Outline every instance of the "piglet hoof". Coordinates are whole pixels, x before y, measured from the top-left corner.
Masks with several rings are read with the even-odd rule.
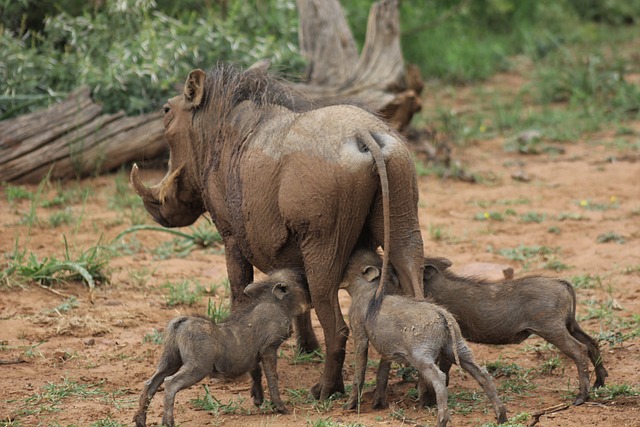
[[[507,422],[508,420],[508,419],[505,412],[501,412],[499,416],[498,417],[498,424],[502,424]]]
[[[251,396],[253,400],[254,405],[258,407],[262,405],[264,400],[264,398],[263,393],[259,390],[252,390],[251,392]]]
[[[275,409],[278,413],[283,414],[288,414],[289,412],[289,410],[285,407],[283,403],[278,403],[280,404],[274,404]]]
[[[133,420],[135,423],[136,427],[146,427],[146,414],[144,413],[140,414],[136,414],[133,419]]]
[[[384,409],[388,408],[388,404],[384,398],[380,397],[374,396],[373,403],[373,409],[378,410]]]
[[[317,400],[321,397],[320,396],[322,388],[321,383],[317,383],[310,389],[310,393],[313,398]]]
[[[586,400],[586,399],[580,396],[573,402],[574,407],[575,406],[578,406],[583,404]]]
[[[597,378],[595,382],[594,383],[593,388],[597,388],[602,387],[605,385],[605,381],[604,378]]]

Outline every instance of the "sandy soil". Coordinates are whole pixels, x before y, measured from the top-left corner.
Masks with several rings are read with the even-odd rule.
[[[609,132],[584,136],[579,142],[562,145],[562,154],[525,155],[503,151],[504,139],[494,137],[454,150],[454,158],[485,179],[480,184],[420,177],[420,215],[426,253],[450,258],[458,271],[472,262],[509,264],[518,276],[534,273],[570,278],[592,276],[592,286],[578,287],[578,316],[584,329],[594,336],[610,337],[601,343],[609,384],[619,390],[630,389],[633,397],[601,393],[586,404],[541,416],[538,426],[640,426],[640,341],[638,330],[640,307],[640,164],[638,157],[640,122],[635,122],[623,137]],[[90,301],[87,285],[76,283],[56,284],[47,290],[34,283],[19,286],[13,278],[0,286],[0,360],[14,364],[0,365],[0,426],[107,426],[130,425],[142,384],[153,373],[162,348],[152,338],[177,314],[206,313],[208,301],[219,305],[228,301],[222,283],[226,276],[223,248],[193,249],[180,258],[160,249],[176,237],[162,232],[146,231],[127,235],[108,264],[110,283],[98,284]],[[178,395],[175,416],[181,426],[219,425],[232,426],[367,425],[435,425],[435,410],[419,409],[412,395],[413,381],[404,381],[396,369],[392,372],[388,410],[373,411],[369,386],[360,413],[343,410],[344,396],[321,404],[308,399],[306,392],[318,379],[323,365],[317,360],[297,360],[291,339],[283,345],[279,365],[281,393],[291,413],[279,415],[252,407],[247,378],[229,384],[207,380]],[[80,187],[92,190],[85,204],[80,200],[63,207],[37,208],[39,222],[30,227],[23,221],[32,206],[30,201],[8,202],[5,186],[0,197],[0,250],[8,263],[16,248],[44,257],[64,258],[64,235],[72,260],[89,247],[110,244],[116,235],[131,226],[131,218],[137,216],[152,224],[142,211],[113,207],[123,196],[116,191],[116,174],[45,189],[41,199],[51,200],[58,192]],[[575,364],[534,336],[519,346],[471,346],[478,362],[515,370],[513,376],[496,375],[495,381],[512,417],[520,415],[529,423],[526,415],[560,404],[570,403],[578,388]],[[453,426],[475,426],[496,421],[479,386],[466,374],[454,367],[450,385]],[[205,291],[194,305],[168,305],[169,282],[175,285],[185,280],[200,284]],[[543,246],[552,252],[519,261],[503,256],[508,249]],[[205,396],[205,385],[222,406],[217,412],[201,410],[191,401]],[[70,224],[53,228],[47,217],[66,208],[74,215]],[[149,425],[159,425],[162,412],[162,391],[150,405]],[[344,374],[347,384],[353,379],[352,342],[350,338]],[[145,179],[158,180],[163,171],[145,171]],[[624,242],[598,242],[602,235],[623,238]],[[340,296],[345,316],[350,302],[346,294]],[[367,371],[367,381],[375,379],[374,363]],[[622,137],[632,144],[616,144]],[[318,337],[323,335],[314,317]],[[37,186],[26,187],[35,194]]]

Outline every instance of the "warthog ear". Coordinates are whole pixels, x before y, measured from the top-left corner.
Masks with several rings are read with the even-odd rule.
[[[371,282],[380,276],[380,271],[377,267],[373,266],[365,266],[362,272],[363,277],[369,282]]]
[[[200,69],[191,71],[186,81],[183,91],[184,100],[187,108],[192,109],[199,107],[202,102],[204,94],[204,84],[206,76],[205,72]]]
[[[287,284],[283,283],[278,283],[273,286],[272,291],[272,292],[278,299],[282,300],[289,291],[288,286]]]

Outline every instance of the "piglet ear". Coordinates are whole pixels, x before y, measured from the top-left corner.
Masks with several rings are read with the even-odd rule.
[[[289,292],[288,285],[284,283],[278,283],[273,286],[272,291],[272,292],[278,299],[282,300],[286,295]]]
[[[380,275],[380,271],[377,267],[373,266],[365,266],[362,272],[363,277],[369,282],[371,282],[378,278]]]
[[[204,95],[204,85],[206,77],[206,73],[200,69],[191,71],[185,83],[183,90],[185,105],[188,109],[193,109],[197,108],[201,105]]]
[[[437,257],[433,258],[424,258],[424,278],[427,279],[437,273],[441,273],[451,266],[453,264],[446,258]],[[426,276],[428,271],[428,277]]]
[[[423,277],[423,281],[426,282],[430,280],[433,277],[440,273],[440,271],[432,264],[425,264],[424,268]]]

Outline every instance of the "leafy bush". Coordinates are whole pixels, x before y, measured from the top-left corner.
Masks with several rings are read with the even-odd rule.
[[[267,7],[260,3],[252,6],[242,2],[231,2],[224,18],[217,8],[194,11],[182,9],[177,19],[160,11],[153,0],[112,0],[105,2],[105,9],[97,13],[86,11],[77,17],[65,12],[46,18],[42,32],[27,31],[17,34],[7,29],[0,31],[0,101],[0,119],[42,107],[65,96],[68,92],[81,85],[89,85],[95,99],[103,104],[106,113],[124,109],[129,115],[152,111],[160,107],[165,99],[176,93],[175,86],[182,83],[192,68],[208,69],[219,60],[233,61],[247,66],[262,58],[271,58],[275,65],[286,70],[295,70],[301,67],[303,62],[297,51],[297,15],[293,0],[270,0]]]

